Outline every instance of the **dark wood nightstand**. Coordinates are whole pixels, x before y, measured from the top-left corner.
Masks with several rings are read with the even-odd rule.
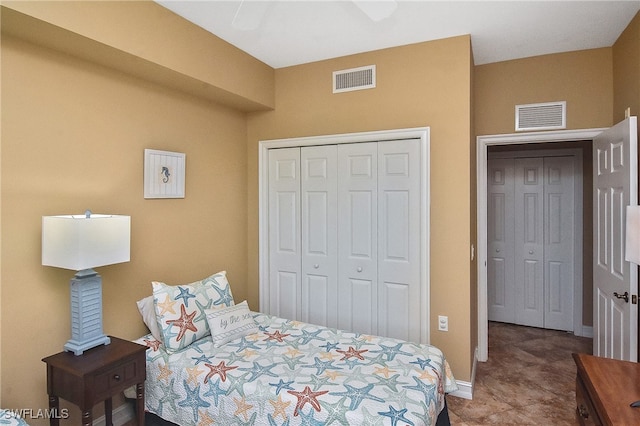
[[[58,411],[60,397],[79,406],[82,412],[82,422],[83,426],[93,425],[92,410],[95,404],[104,400],[106,425],[112,426],[112,397],[132,385],[136,385],[136,408],[138,425],[144,425],[144,382],[146,378],[146,347],[139,344],[110,336],[111,343],[93,348],[78,356],[70,352],[63,352],[47,357],[41,360],[47,364],[47,392],[49,396],[49,408]],[[50,418],[50,426],[59,426],[59,418]]]
[[[577,366],[576,390],[577,414],[580,425],[640,425],[640,408],[630,407],[630,403],[640,400],[640,364],[633,362],[621,361],[589,355],[573,353],[573,357]]]

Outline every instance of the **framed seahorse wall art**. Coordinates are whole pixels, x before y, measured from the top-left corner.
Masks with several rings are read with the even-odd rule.
[[[144,199],[161,198],[185,198],[185,167],[186,153],[181,153],[148,149],[144,149]]]

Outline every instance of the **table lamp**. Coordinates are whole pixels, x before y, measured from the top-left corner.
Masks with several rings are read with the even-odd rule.
[[[83,215],[42,216],[42,265],[51,266],[78,271],[71,280],[71,338],[64,346],[64,350],[80,355],[87,350],[100,345],[108,345],[111,339],[103,333],[102,294],[102,279],[92,268],[130,261],[130,216],[94,214],[88,211]]]
[[[626,260],[640,266],[640,206],[627,206],[626,226],[625,259]]]

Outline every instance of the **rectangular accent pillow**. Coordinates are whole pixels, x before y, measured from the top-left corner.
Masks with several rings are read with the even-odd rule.
[[[159,282],[152,282],[156,319],[166,350],[170,352],[181,350],[196,341],[210,334],[206,318],[205,310],[228,307],[234,305],[233,297],[226,276],[225,270],[204,279],[188,284],[172,286]]]
[[[156,316],[154,303],[154,299],[152,295],[150,295],[136,302],[140,314],[145,324],[155,339],[162,342],[162,334],[158,326]]]
[[[255,321],[246,301],[244,301],[231,307],[215,310],[206,310],[206,317],[211,333],[212,340],[215,347],[220,347],[228,342],[259,331],[258,325]]]

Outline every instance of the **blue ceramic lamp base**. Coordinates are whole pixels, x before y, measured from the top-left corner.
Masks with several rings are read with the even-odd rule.
[[[65,351],[72,352],[76,355],[80,355],[87,350],[100,345],[108,345],[110,342],[110,338],[103,333],[102,296],[102,281],[100,276],[92,269],[86,269],[76,273],[71,282],[71,338],[64,346]]]

